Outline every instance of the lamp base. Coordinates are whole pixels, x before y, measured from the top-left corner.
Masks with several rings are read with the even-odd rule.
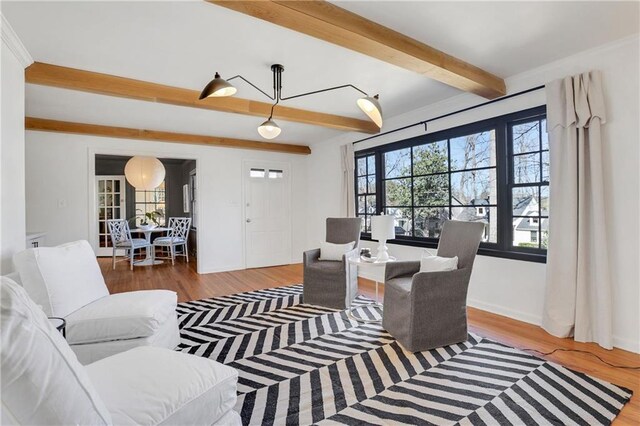
[[[388,249],[386,245],[386,241],[381,240],[378,247],[376,261],[387,262],[389,259]]]

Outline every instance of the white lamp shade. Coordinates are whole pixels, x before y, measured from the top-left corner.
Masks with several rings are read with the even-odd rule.
[[[261,136],[266,139],[272,139],[276,137],[281,133],[281,129],[274,121],[269,119],[261,124],[258,128],[258,131]]]
[[[383,121],[382,114],[382,110],[380,104],[378,100],[378,95],[372,97],[364,97],[357,100],[357,105],[377,126],[381,128]]]
[[[394,216],[388,215],[381,215],[377,216],[372,216],[371,219],[372,235],[372,239],[380,241],[384,241],[392,239],[395,237],[395,225]]]
[[[165,169],[162,163],[155,157],[143,156],[134,156],[125,164],[125,176],[128,182],[138,190],[152,190],[158,187],[163,181],[165,177]]]

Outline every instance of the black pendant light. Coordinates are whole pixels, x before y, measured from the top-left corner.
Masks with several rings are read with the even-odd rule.
[[[237,91],[237,89],[227,81],[221,78],[220,74],[216,72],[214,79],[209,82],[205,87],[201,93],[199,97],[200,100],[210,97],[225,97],[234,95]]]
[[[382,110],[379,101],[379,94],[372,97],[365,92],[353,85],[349,84],[313,91],[287,97],[282,97],[282,74],[284,71],[284,66],[277,64],[273,64],[271,68],[273,76],[273,95],[270,95],[240,75],[237,75],[227,80],[222,79],[217,72],[214,79],[206,85],[199,97],[200,100],[210,97],[218,97],[231,96],[235,94],[237,89],[228,82],[238,77],[273,101],[275,101],[272,106],[270,116],[258,128],[258,132],[264,139],[272,139],[276,137],[281,133],[281,129],[273,119],[274,108],[282,101],[349,87],[365,95],[357,100],[357,105],[377,126],[381,128],[383,123]]]

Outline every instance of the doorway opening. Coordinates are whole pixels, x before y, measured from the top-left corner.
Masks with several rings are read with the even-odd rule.
[[[95,154],[95,217],[91,219],[97,224],[94,240],[97,256],[111,256],[113,248],[107,224],[108,219],[126,219],[133,231],[143,222],[162,227],[167,226],[171,217],[185,217],[191,218],[191,228],[188,234],[188,247],[190,258],[197,259],[197,218],[195,206],[197,202],[196,173],[196,160],[186,159],[159,158],[165,168],[165,179],[158,187],[150,191],[138,190],[128,183],[125,177],[124,168],[131,156],[109,155]],[[162,235],[158,233],[151,238]]]

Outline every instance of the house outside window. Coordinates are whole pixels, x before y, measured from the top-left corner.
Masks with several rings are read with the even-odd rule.
[[[484,223],[485,229],[480,249],[480,254],[544,262],[546,258],[546,242],[548,238],[548,143],[546,132],[546,110],[544,106],[361,151],[356,153],[356,199],[358,215],[365,218],[362,238],[370,238],[370,216],[383,213],[394,216],[396,237],[392,243],[436,248],[444,220],[458,220]]]

